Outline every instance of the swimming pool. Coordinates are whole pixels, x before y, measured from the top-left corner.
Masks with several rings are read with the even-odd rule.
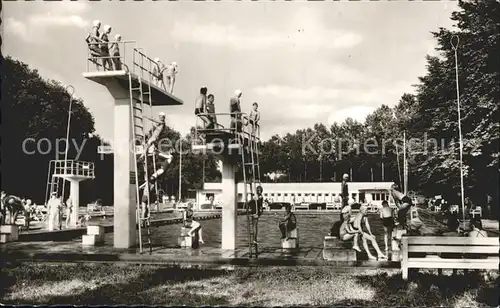
[[[338,213],[301,213],[296,214],[299,231],[299,241],[301,247],[323,247],[324,236],[328,234],[333,223],[340,218]],[[278,227],[278,218],[282,218],[283,212],[276,213],[266,212],[260,217],[258,234],[259,246],[262,248],[280,247],[280,233]],[[152,240],[153,246],[173,247],[177,247],[177,239],[180,234],[181,224],[174,224],[170,225],[166,225],[151,227]],[[203,237],[206,246],[215,247],[220,247],[222,238],[221,231],[221,219],[200,221],[203,229]],[[238,216],[237,223],[237,247],[248,247],[247,219],[246,216]],[[373,232],[377,237],[377,241],[383,250],[383,230],[381,222],[377,215],[369,215],[370,223]],[[106,235],[106,242],[112,242],[112,233]]]

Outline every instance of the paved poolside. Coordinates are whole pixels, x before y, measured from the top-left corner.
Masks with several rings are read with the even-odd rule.
[[[143,254],[136,248],[119,250],[112,247],[113,239],[112,229],[105,236],[105,246],[95,247],[83,247],[81,243],[81,235],[68,239],[57,240],[49,239],[28,240],[0,245],[0,259],[14,261],[98,262],[112,262],[153,263],[169,265],[198,265],[209,266],[232,265],[299,265],[322,266],[329,265],[337,267],[367,266],[372,267],[399,267],[399,262],[383,261],[367,261],[366,253],[357,254],[357,261],[329,261],[323,260],[323,239],[328,232],[332,222],[338,218],[338,213],[302,213],[298,214],[300,249],[293,253],[284,251],[280,248],[279,239],[276,223],[277,216],[272,213],[266,213],[259,224],[259,254],[257,259],[249,259],[246,229],[246,218],[240,216],[238,220],[237,249],[233,251],[225,251],[220,249],[221,235],[220,216],[214,215],[203,223],[205,244],[198,249],[182,248],[178,247],[176,242],[180,227],[178,218],[167,219],[169,223],[163,224],[159,223],[152,228],[153,252],[149,255],[149,248],[145,245]],[[380,221],[373,215],[370,221],[380,247],[383,249],[382,227]],[[430,228],[437,226],[435,222],[429,221]]]

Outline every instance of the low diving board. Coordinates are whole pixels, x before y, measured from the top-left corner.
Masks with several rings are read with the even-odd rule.
[[[193,141],[191,147],[193,152],[202,153],[209,153],[217,155],[232,156],[238,157],[241,156],[242,150],[246,152],[250,151],[249,147],[248,138],[244,139],[243,143],[238,142],[234,139],[234,135],[226,132],[215,135],[207,135],[206,138],[203,142],[199,143],[199,141]],[[258,149],[257,151],[259,155],[263,154]]]
[[[142,82],[143,92],[147,92],[149,87],[149,81],[144,78],[139,83],[139,76],[133,73],[130,73],[124,70],[117,70],[113,71],[106,71],[84,72],[83,77],[105,86],[110,80],[116,80],[124,89],[129,90],[129,73],[132,80],[132,87],[138,88],[140,83]],[[151,104],[154,106],[164,106],[183,105],[183,101],[180,99],[151,83]]]

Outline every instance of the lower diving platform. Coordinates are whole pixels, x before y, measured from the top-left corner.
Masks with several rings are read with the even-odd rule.
[[[203,134],[205,138],[194,138],[192,145],[192,151],[195,153],[203,153],[230,156],[238,155],[238,158],[241,154],[241,151],[250,151],[252,145],[251,142],[251,138],[250,134],[244,132],[236,133],[234,129],[222,128],[217,129],[198,129],[197,131],[198,135]],[[253,151],[257,150],[258,154],[260,155],[259,147],[253,146]],[[256,138],[252,141],[255,142]]]

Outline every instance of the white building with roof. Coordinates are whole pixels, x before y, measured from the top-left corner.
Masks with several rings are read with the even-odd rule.
[[[313,182],[311,183],[262,183],[263,193],[263,197],[270,202],[298,204],[296,203],[333,203],[340,197],[341,189],[341,182],[325,182],[321,183]],[[348,186],[350,197],[361,204],[371,204],[379,206],[383,200],[387,200],[391,203],[394,203],[389,198],[389,190],[393,182],[348,182]],[[221,204],[222,187],[222,183],[204,183],[203,189],[196,191],[196,203],[200,205],[209,203],[210,198],[213,198],[215,204]],[[243,202],[244,187],[242,183],[238,183],[237,187],[238,197],[238,202]]]

